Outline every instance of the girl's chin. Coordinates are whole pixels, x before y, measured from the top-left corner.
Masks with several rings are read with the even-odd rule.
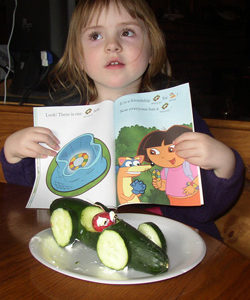
[[[140,81],[127,82],[125,81],[113,81],[109,82],[109,85],[111,89],[120,90],[126,92],[127,94],[131,93],[135,93],[139,91]]]
[[[110,78],[104,82],[101,83],[99,82],[97,83],[96,81],[97,90],[99,90],[99,93],[102,89],[106,94],[113,93],[114,93],[121,96],[124,95],[133,93],[137,93],[139,90],[141,80],[136,80],[132,82],[128,82],[127,80],[116,78]]]

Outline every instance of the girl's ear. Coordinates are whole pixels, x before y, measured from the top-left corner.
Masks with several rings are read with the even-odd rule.
[[[84,71],[84,66],[85,68],[84,63],[84,61],[82,57],[80,58],[79,59],[79,64],[81,68],[82,71]]]
[[[152,60],[152,54],[149,58],[149,64],[151,64]]]
[[[81,69],[81,70],[85,71],[85,67],[84,56],[83,49],[81,49],[78,53],[78,64]]]
[[[149,64],[151,64],[153,59],[153,48],[151,44],[151,47],[149,55]]]

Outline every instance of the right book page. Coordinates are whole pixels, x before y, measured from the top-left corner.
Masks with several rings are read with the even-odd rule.
[[[199,167],[193,165],[183,159],[177,155],[174,149],[173,141],[180,135],[185,132],[194,131],[192,107],[189,84],[183,84],[178,86],[162,90],[152,92],[132,94],[122,97],[115,102],[115,108],[114,112],[115,118],[115,144],[117,175],[117,206],[126,204],[141,203],[182,206],[196,206],[203,205],[203,198]]]

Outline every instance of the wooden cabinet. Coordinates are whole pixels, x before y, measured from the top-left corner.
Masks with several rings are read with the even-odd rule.
[[[8,105],[6,105],[0,104],[0,149],[2,149],[6,138],[11,134],[20,129],[32,126],[33,124],[33,108],[28,106]],[[0,182],[5,182],[1,166],[1,163],[0,166]]]

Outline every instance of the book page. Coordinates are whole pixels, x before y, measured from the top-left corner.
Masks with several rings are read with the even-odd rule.
[[[30,208],[49,208],[51,202],[57,198],[64,197],[74,197],[83,199],[92,203],[97,202],[101,202],[108,206],[114,206],[115,202],[115,180],[114,151],[113,101],[106,101],[95,105],[73,106],[37,107],[34,108],[34,126],[38,126],[50,128],[55,135],[60,141],[60,149],[56,157],[49,157],[45,159],[36,159],[36,180],[27,207]]]
[[[171,88],[147,93],[132,94],[122,97],[115,102],[115,128],[116,150],[116,165],[118,170],[117,177],[117,205],[137,203],[143,203],[184,206],[198,206],[203,204],[202,188],[200,177],[200,169],[196,166],[192,165],[183,159],[177,156],[174,150],[173,140],[184,132],[194,130],[193,118],[190,92],[188,83]]]

